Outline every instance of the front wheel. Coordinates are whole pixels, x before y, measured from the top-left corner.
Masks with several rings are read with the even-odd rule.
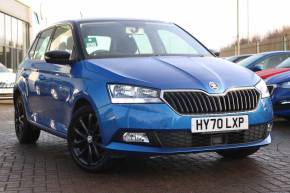
[[[244,158],[255,153],[260,149],[256,147],[257,148],[250,148],[235,150],[227,150],[217,151],[217,153],[225,158],[230,159],[235,159]]]
[[[79,109],[73,114],[73,118],[69,128],[68,137],[68,147],[72,157],[76,164],[83,169],[90,172],[96,172],[101,171],[106,169],[110,166],[111,160],[109,155],[102,146],[102,140],[98,124],[97,119],[94,112],[90,106],[84,106]]]

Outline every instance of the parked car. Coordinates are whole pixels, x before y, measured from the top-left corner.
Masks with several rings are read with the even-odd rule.
[[[277,75],[284,72],[290,71],[290,58],[287,59],[282,62],[282,63],[277,66],[276,67],[265,70],[259,71],[257,73],[262,79],[266,79],[272,76]]]
[[[13,96],[13,89],[16,78],[16,74],[12,72],[13,71],[7,68],[2,64],[0,62],[0,100],[11,100]]]
[[[241,61],[253,55],[251,54],[246,54],[242,55],[234,56],[226,57],[225,59],[231,62],[236,63]]]
[[[272,52],[267,52],[256,54],[245,59],[237,63],[238,64],[251,70],[256,72],[257,71],[265,70],[271,68],[273,68],[281,63],[290,56],[290,51],[270,51]]]
[[[270,132],[272,127],[272,106],[267,87],[264,81],[254,73],[247,69],[215,57],[197,40],[177,25],[165,22],[138,20],[82,20],[63,22],[52,26],[40,32],[31,47],[25,61],[21,64],[14,92],[15,110],[15,128],[17,137],[20,143],[36,143],[41,129],[68,140],[69,152],[77,165],[88,171],[99,171],[108,167],[112,160],[112,155],[136,154],[151,156],[184,153],[215,152],[227,158],[240,158],[253,154],[261,147],[271,142]]]
[[[279,117],[283,117],[289,120],[290,120],[290,71],[289,71],[271,77],[265,80],[268,86],[269,91],[271,94],[272,104],[273,102],[274,115]]]

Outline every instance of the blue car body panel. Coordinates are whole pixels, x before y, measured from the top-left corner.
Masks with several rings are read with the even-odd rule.
[[[285,88],[281,87],[281,84],[286,82],[290,82],[290,72],[284,72],[284,73],[273,76],[267,79],[266,80],[267,85],[273,85],[276,87],[275,88],[271,97],[273,106],[274,108],[274,115],[277,116],[285,117],[289,118],[290,116],[290,88]]]
[[[26,58],[19,68],[15,90],[19,92],[23,99],[28,120],[42,129],[61,137],[67,138],[68,129],[77,103],[82,100],[88,101],[94,110],[98,119],[102,137],[103,147],[111,151],[126,152],[137,152],[147,154],[163,154],[213,151],[225,149],[265,146],[271,142],[271,135],[263,140],[251,143],[194,148],[161,148],[121,143],[112,140],[118,131],[125,129],[135,131],[191,131],[191,118],[209,116],[242,115],[249,115],[249,126],[271,123],[273,111],[270,98],[261,98],[256,109],[252,111],[243,112],[185,116],[179,115],[167,103],[147,104],[112,104],[108,90],[108,84],[113,83],[134,85],[162,90],[188,89],[193,90],[200,90],[210,94],[224,93],[228,90],[234,88],[253,87],[261,80],[256,74],[245,68],[233,64],[227,61],[213,57],[166,56],[153,56],[149,57],[138,57],[91,59],[82,59],[70,65],[51,64],[44,65],[45,61],[37,61]],[[215,90],[209,88],[210,81],[218,84],[219,88]]]
[[[253,86],[257,83],[259,79],[257,75],[242,67],[236,66],[231,72],[223,69],[229,67],[230,69],[231,63],[220,59],[200,57],[154,57],[150,58],[135,58],[103,59],[87,60],[76,63],[72,66],[68,66],[54,64],[51,69],[42,69],[41,63],[34,63],[28,60],[22,64],[23,71],[22,74],[28,74],[29,77],[38,75],[37,81],[25,83],[22,78],[18,78],[18,84],[24,97],[28,91],[28,97],[25,97],[27,114],[31,121],[43,127],[43,129],[65,138],[67,137],[67,131],[75,104],[80,99],[84,99],[88,100],[94,109],[100,121],[100,125],[103,138],[103,144],[107,149],[125,152],[141,151],[145,153],[164,153],[193,152],[208,151],[216,149],[214,148],[161,149],[150,147],[117,143],[111,141],[113,136],[121,129],[146,130],[156,131],[160,130],[167,131],[190,131],[191,117],[199,117],[203,115],[185,116],[179,115],[165,103],[159,104],[111,104],[107,89],[107,83],[115,83],[139,85],[161,89],[189,89],[202,90],[209,93],[224,93],[228,88]],[[240,115],[245,114],[249,115],[249,125],[255,125],[272,122],[272,108],[270,98],[261,99],[256,111],[239,113]],[[270,136],[263,141],[253,144],[231,145],[231,148],[239,148],[249,146],[261,146],[270,143]],[[214,91],[209,89],[207,83],[212,80],[217,82],[221,85],[219,90]],[[55,89],[57,93],[60,93],[57,99],[52,97],[51,89]],[[37,92],[37,86],[40,87],[42,95],[35,98]],[[31,70],[37,66],[40,70],[36,73]],[[52,76],[53,73],[59,73],[58,77]],[[219,149],[227,148],[229,146],[221,146]],[[230,113],[226,115],[237,115],[237,113]],[[210,116],[224,116],[224,114]]]

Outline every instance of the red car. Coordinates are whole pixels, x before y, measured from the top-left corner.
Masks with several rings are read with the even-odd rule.
[[[290,58],[287,59],[277,66],[273,68],[268,69],[256,72],[262,79],[266,79],[272,76],[285,72],[290,71]]]

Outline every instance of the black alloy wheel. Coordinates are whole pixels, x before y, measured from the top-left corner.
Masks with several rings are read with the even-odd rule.
[[[102,145],[102,140],[99,126],[98,125],[97,119],[94,112],[90,106],[84,106],[79,109],[74,113],[71,125],[70,126],[68,136],[68,142],[69,150],[73,158],[77,165],[86,170],[92,172],[97,172],[102,170],[107,169],[110,164],[111,160],[109,154],[104,149]]]

